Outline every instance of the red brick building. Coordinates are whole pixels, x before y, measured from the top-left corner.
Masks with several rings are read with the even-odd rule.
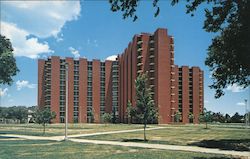
[[[143,72],[148,72],[149,84],[152,89],[152,95],[159,112],[159,116],[158,123],[162,124],[175,122],[175,115],[177,111],[181,113],[181,122],[186,123],[192,122],[197,123],[199,114],[203,109],[203,71],[198,67],[178,66],[174,64],[174,38],[168,35],[166,29],[157,29],[154,34],[143,33],[135,36],[121,55],[119,55],[115,61],[109,61],[107,60],[103,62],[99,60],[88,61],[83,58],[78,59],[68,58],[62,58],[54,56],[45,60],[39,58],[38,65],[38,105],[41,107],[50,107],[52,111],[56,111],[57,115],[55,122],[64,122],[66,93],[65,82],[65,64],[68,63],[68,90],[69,122],[78,122],[82,123],[89,122],[93,122],[97,123],[101,122],[101,115],[106,112],[114,114],[118,122],[127,123],[126,110],[128,101],[131,101],[133,106],[136,106],[135,80],[138,75]],[[190,114],[193,114],[193,122],[190,118]]]

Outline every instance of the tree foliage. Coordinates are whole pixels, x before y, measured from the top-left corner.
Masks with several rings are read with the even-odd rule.
[[[16,65],[16,61],[13,55],[13,50],[12,45],[9,39],[8,39],[4,36],[0,35],[0,84],[8,84],[8,85],[12,84],[13,80],[12,77],[16,75],[19,71]]]
[[[136,92],[136,98],[137,116],[141,121],[144,125],[144,139],[146,142],[146,127],[149,122],[155,119],[157,119],[157,110],[156,110],[154,101],[152,98],[151,92],[152,92],[149,86],[148,85],[148,79],[147,74],[140,74],[137,78],[135,82]]]
[[[136,117],[136,107],[133,107],[131,102],[129,101],[128,100],[127,109],[126,108],[127,113],[128,123],[132,123],[133,122],[133,118]]]
[[[43,134],[45,134],[45,128],[46,124],[50,124],[52,121],[52,120],[56,118],[56,113],[54,112],[50,112],[52,111],[48,108],[44,108],[42,109],[37,109],[34,115],[35,116],[34,119],[35,117],[35,122],[39,124],[42,124],[43,128]]]
[[[15,106],[11,107],[0,107],[0,118],[8,119],[19,120],[21,124],[22,123],[25,123],[27,121],[28,115],[28,108],[24,106]]]
[[[179,123],[182,117],[182,116],[181,112],[177,111],[178,112],[175,112],[174,116],[175,122]]]
[[[112,120],[112,115],[108,113],[104,113],[102,116],[102,119],[105,124],[106,126],[106,124],[111,122]]]
[[[237,111],[231,118],[231,122],[234,123],[243,123],[245,119],[243,115],[240,115]]]
[[[199,120],[201,123],[204,122],[206,126],[205,128],[207,129],[208,127],[208,123],[212,121],[212,112],[210,111],[206,111],[208,110],[204,109],[204,112],[199,115]]]
[[[206,19],[204,23],[203,29],[208,32],[212,32],[217,33],[215,38],[212,39],[212,44],[208,48],[208,55],[205,61],[205,63],[209,68],[212,73],[213,84],[209,87],[216,90],[215,97],[218,98],[224,95],[224,88],[230,85],[236,84],[242,86],[244,89],[250,85],[250,17],[250,0],[187,0],[182,3],[186,3],[186,13],[192,15],[193,17],[194,13],[200,5],[207,3],[207,8],[205,8],[205,15]],[[122,1],[118,0],[110,0],[111,8],[113,12],[119,11],[123,12],[123,18],[133,17],[134,22],[138,18],[136,15],[136,10],[141,0],[126,0]],[[160,9],[158,5],[158,0],[152,0],[153,7],[155,7],[157,11],[156,10],[155,16],[159,15]],[[173,0],[169,2],[173,5],[179,4],[179,0]]]

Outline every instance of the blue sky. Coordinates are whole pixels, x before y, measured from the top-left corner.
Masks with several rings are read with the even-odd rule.
[[[214,99],[214,90],[207,88],[212,82],[208,68],[203,64],[206,57],[206,50],[210,44],[214,34],[205,32],[202,28],[204,19],[204,15],[203,6],[196,11],[194,17],[185,14],[185,4],[181,3],[173,7],[170,2],[161,0],[159,4],[161,9],[160,14],[157,18],[153,17],[155,10],[150,2],[141,2],[137,11],[138,19],[135,23],[130,19],[122,20],[122,13],[114,13],[110,11],[110,4],[106,1],[74,1],[62,2],[54,1],[46,2],[32,1],[20,2],[22,1],[1,2],[1,34],[7,36],[11,41],[15,50],[14,52],[20,72],[14,78],[14,82],[12,86],[1,86],[0,97],[1,95],[1,106],[24,105],[30,106],[37,104],[37,59],[53,55],[76,57],[78,56],[85,57],[89,59],[100,59],[104,60],[108,57],[117,54],[122,53],[134,35],[143,32],[148,32],[152,33],[159,27],[168,29],[168,33],[175,37],[175,63],[179,65],[200,66],[205,72],[205,107],[211,111],[233,114],[237,111],[242,114],[245,110],[244,103],[244,99],[249,99],[250,90],[242,90],[235,85],[226,89],[226,95],[218,99]]]

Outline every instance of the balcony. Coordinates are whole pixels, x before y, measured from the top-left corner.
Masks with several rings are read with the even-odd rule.
[[[142,70],[138,70],[137,73],[142,73],[144,71]]]
[[[154,58],[155,56],[154,55],[150,55],[149,58]]]
[[[144,56],[140,55],[136,57],[138,58],[136,59],[140,59]]]
[[[154,51],[155,47],[154,49],[153,47],[148,50],[153,51]]]
[[[153,77],[148,78],[151,80],[152,80],[156,79]]]
[[[136,65],[138,66],[142,66],[143,64],[144,63],[140,62]]]
[[[150,85],[151,88],[155,87],[153,86],[155,85]]]
[[[176,79],[171,79],[171,82],[174,82],[175,80]]]
[[[176,74],[174,73],[176,72],[171,72],[172,75]]]
[[[174,45],[172,44],[170,44],[170,51],[174,51]]]
[[[143,42],[144,41],[141,40],[137,41],[137,44],[142,44]]]
[[[138,48],[137,51],[139,52],[143,50],[142,48]]]
[[[154,65],[154,62],[150,62],[152,63],[149,63],[149,65]]]
[[[154,40],[150,40],[151,45],[153,42],[154,44]]]
[[[152,69],[153,70],[148,71],[152,73],[156,71]]]
[[[171,96],[174,96],[175,94],[176,93],[171,93]]]
[[[171,89],[174,89],[175,87],[176,86],[171,86]]]

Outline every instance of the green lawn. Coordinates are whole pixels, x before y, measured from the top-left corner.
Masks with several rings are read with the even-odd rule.
[[[108,125],[100,124],[69,124],[68,129],[68,133],[69,135],[78,134],[85,134],[99,132],[111,131],[122,130],[126,130],[142,128],[144,126],[140,125],[136,125],[118,124],[106,124]],[[43,135],[43,129],[42,125],[34,124],[0,124],[0,134],[13,134],[30,135],[34,135],[39,136]],[[64,124],[50,124],[46,126],[46,132],[45,136],[55,136],[64,135]]]
[[[105,145],[85,144],[69,142],[63,142],[41,141],[26,140],[10,141],[6,141],[0,140],[0,158],[3,159],[56,159],[60,158],[61,159],[76,159],[80,158],[89,159],[121,159],[125,158],[134,159],[138,158],[149,159],[157,158],[158,159],[174,159],[172,158],[179,159],[215,159],[213,158],[220,159],[228,159],[232,157],[228,156],[208,154],[177,151],[172,151],[149,149],[132,148],[126,147]]]
[[[230,150],[237,150],[250,151],[250,129],[246,129],[234,127],[228,127],[217,125],[213,125],[208,128],[210,129],[204,129],[204,125],[167,125],[165,129],[153,130],[147,130],[147,138],[149,143],[169,144],[178,145],[193,145],[205,147],[209,147],[220,148]],[[138,132],[124,133],[105,135],[100,135],[85,137],[80,137],[87,139],[103,140],[120,141],[133,141],[140,142],[143,138],[143,131]]]

